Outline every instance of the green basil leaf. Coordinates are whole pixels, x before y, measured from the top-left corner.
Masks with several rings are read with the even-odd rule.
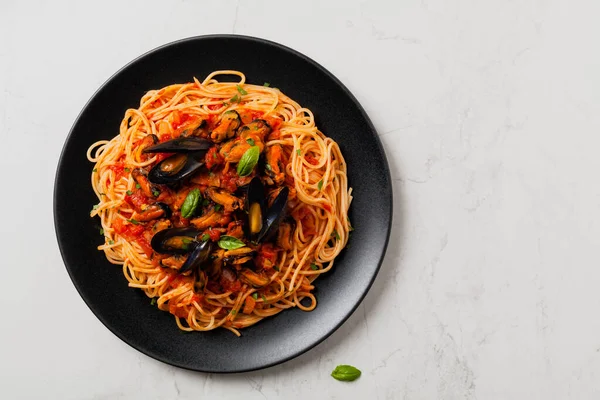
[[[157,301],[156,302],[156,298],[152,298],[151,301],[151,305],[155,305]]]
[[[269,82],[265,82],[263,85],[263,86],[268,87],[270,86],[270,83]]]
[[[135,183],[137,184],[134,186],[138,189],[142,188],[141,187],[140,184]]]
[[[332,371],[331,375],[334,379],[342,381],[353,381],[360,377],[361,371],[354,367],[349,365],[339,365]]]
[[[268,171],[272,171],[272,169],[271,165],[267,163],[266,165],[265,163],[265,167]]]
[[[220,239],[218,243],[219,247],[220,247],[226,250],[233,250],[241,248],[246,246],[244,242],[234,237],[226,235],[225,235],[220,238]]]
[[[158,197],[160,195],[160,191],[156,190],[153,190],[152,192],[155,197]]]
[[[208,241],[210,239],[210,235],[205,233],[205,234],[202,235],[201,238],[202,241]]]
[[[230,102],[234,103],[238,103],[242,100],[241,99],[237,93],[235,96],[230,99]]]
[[[140,223],[140,222],[134,219],[130,219],[126,220],[133,224],[135,225],[139,225]]]
[[[245,95],[249,94],[239,85],[236,85],[236,87],[238,91],[241,95]]]
[[[310,266],[312,270],[317,270],[319,269],[317,265],[314,263],[313,262]]]
[[[255,146],[255,142],[252,138],[248,138],[247,140],[246,138],[246,142],[251,146]]]
[[[215,211],[218,212],[221,210],[222,206],[220,204],[216,204],[214,208]]]
[[[258,294],[259,293],[255,292],[252,294],[253,299],[256,300],[257,300],[258,296]]]
[[[297,148],[296,153],[299,157],[301,155],[301,151],[302,150],[298,149]]]
[[[132,191],[131,190],[127,190],[126,193],[127,195],[131,196],[132,195]]]
[[[260,153],[260,148],[257,146],[252,146],[243,154],[237,166],[237,171],[238,175],[242,177],[250,175],[252,171],[257,163],[259,159]]]
[[[319,192],[321,190],[323,185],[323,181],[321,179],[318,183],[318,188]]]
[[[183,218],[190,218],[195,212],[201,197],[199,188],[195,188],[189,192],[181,208],[181,214]]]

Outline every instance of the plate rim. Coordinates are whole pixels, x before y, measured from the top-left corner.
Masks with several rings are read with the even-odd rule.
[[[115,72],[98,87],[84,105],[73,122],[68,134],[65,139],[59,156],[55,174],[53,194],[53,219],[55,234],[62,260],[65,268],[73,285],[81,298],[94,315],[109,331],[130,347],[151,358],[169,365],[196,372],[226,374],[241,373],[266,369],[289,361],[317,347],[341,327],[356,311],[366,297],[379,273],[387,252],[393,221],[393,188],[389,163],[381,141],[371,120],[361,104],[345,85],[327,69],[311,58],[292,48],[270,40],[253,36],[233,34],[207,34],[187,37],[166,43],[145,52],[131,60]],[[66,149],[74,133],[75,128],[84,113],[95,98],[113,79],[131,66],[147,56],[163,49],[183,43],[207,39],[239,39],[275,47],[292,54],[302,59],[315,67],[338,85],[357,107],[370,129],[377,147],[382,156],[384,167],[383,174],[389,189],[389,207],[387,211],[390,217],[387,223],[383,248],[375,267],[373,275],[360,295],[358,300],[351,309],[332,329],[317,340],[307,345],[302,346],[290,355],[283,358],[254,367],[231,370],[222,370],[206,368],[195,368],[172,361],[160,355],[149,351],[131,343],[103,317],[81,291],[79,285],[76,281],[66,260],[66,247],[60,240],[57,215],[59,178]]]

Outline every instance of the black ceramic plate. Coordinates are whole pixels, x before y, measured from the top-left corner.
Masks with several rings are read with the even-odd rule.
[[[295,357],[312,348],[333,333],[356,309],[375,279],[386,250],[392,220],[392,190],[389,169],[375,130],[361,106],[348,90],[328,71],[304,55],[276,43],[249,37],[220,35],[189,38],[160,47],[136,59],[114,75],[94,94],[77,119],[67,139],[58,165],[54,197],[54,217],[59,246],[70,277],[85,302],[99,319],[117,336],[138,350],[154,358],[179,367],[208,372],[238,372],[268,367]],[[348,164],[349,181],[354,190],[350,216],[354,229],[348,247],[338,258],[333,270],[316,280],[317,307],[312,313],[291,309],[243,330],[240,339],[225,329],[202,333],[180,333],[171,314],[157,310],[140,290],[129,288],[120,268],[107,262],[103,253],[95,249],[102,241],[98,228],[99,221],[89,217],[90,209],[97,201],[90,185],[91,164],[86,160],[86,149],[95,141],[115,137],[126,108],[138,108],[140,97],[147,91],[175,83],[190,82],[194,76],[202,80],[210,71],[232,69],[244,72],[249,83],[260,84],[267,82],[314,112],[317,124],[324,133],[338,142]]]

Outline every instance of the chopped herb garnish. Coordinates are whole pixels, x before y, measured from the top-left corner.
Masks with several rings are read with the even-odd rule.
[[[93,210],[95,210],[99,208],[99,204],[97,204],[93,206]]]
[[[323,181],[321,179],[318,183],[318,190],[320,191],[322,189],[323,185]]]
[[[245,95],[249,94],[239,85],[236,85],[236,87],[238,91],[241,95]]]
[[[298,149],[297,148],[296,153],[299,157],[301,155],[301,151],[302,150]]]
[[[265,302],[266,304],[267,300],[265,296],[264,295],[264,294],[260,294],[261,297],[264,303]]]
[[[127,190],[126,193],[127,195],[131,196],[132,195],[132,191],[131,190]]]
[[[253,299],[256,300],[257,300],[258,296],[258,294],[259,293],[255,292],[252,294]]]
[[[100,235],[104,235],[104,231],[103,228],[100,228]]]
[[[272,269],[275,269],[278,273],[280,271],[279,267],[276,265],[272,267],[274,268]]]
[[[202,202],[203,207],[204,206],[206,206],[210,203],[209,202],[208,198],[204,198]]]
[[[135,225],[139,225],[140,223],[140,222],[134,219],[128,219],[129,222]]]
[[[201,238],[202,241],[208,241],[210,239],[210,235],[205,233],[205,234],[202,235]]]
[[[114,241],[113,240],[109,240],[108,243],[109,245],[113,245],[114,243]]]
[[[135,183],[137,184],[134,186],[138,189],[142,188],[141,187],[140,184]]]
[[[313,262],[310,266],[312,270],[317,270],[319,269],[317,265],[314,263]]]
[[[247,138],[249,139],[246,139],[246,141],[250,146],[254,146],[255,145],[255,141],[251,138]]]
[[[151,305],[155,305],[157,303],[156,298],[152,298],[151,301]]]
[[[97,168],[94,168],[93,171],[95,174],[97,172]]]
[[[269,82],[265,82],[263,85],[263,86],[268,87],[270,87],[270,83]]]
[[[237,310],[233,309],[229,312],[233,315],[236,315],[236,311]]]
[[[225,106],[225,107],[229,105],[229,103],[227,102],[222,102],[222,105]]]
[[[265,168],[269,171],[272,171],[272,166],[271,168],[270,164],[266,163],[268,164],[265,164]]]
[[[124,168],[124,171],[128,173],[130,172],[130,169],[128,168]]]
[[[219,158],[218,157],[217,152],[213,152],[213,157],[215,160]]]
[[[233,103],[238,103],[242,100],[241,99],[237,94],[229,100]]]
[[[220,204],[216,204],[214,208],[217,212],[221,210],[222,206]]]
[[[105,196],[105,194],[103,193],[99,193],[100,196]]]
[[[152,194],[156,197],[158,197],[160,195],[160,191],[156,190],[153,190]]]
[[[337,238],[335,239],[340,240],[340,237],[337,231],[337,230],[334,229],[331,236]]]

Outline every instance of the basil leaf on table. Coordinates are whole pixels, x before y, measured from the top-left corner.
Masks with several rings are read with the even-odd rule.
[[[189,192],[181,208],[181,214],[183,218],[190,218],[194,213],[200,201],[201,196],[199,188],[195,188]]]
[[[242,177],[247,176],[251,173],[258,161],[260,154],[260,148],[257,146],[251,146],[242,156],[237,166],[237,174]]]
[[[233,250],[241,248],[246,246],[244,242],[234,237],[225,235],[221,237],[218,243],[219,247],[226,250]]]
[[[332,371],[331,375],[334,379],[342,381],[353,381],[360,377],[361,371],[354,367],[349,365],[339,365]]]

